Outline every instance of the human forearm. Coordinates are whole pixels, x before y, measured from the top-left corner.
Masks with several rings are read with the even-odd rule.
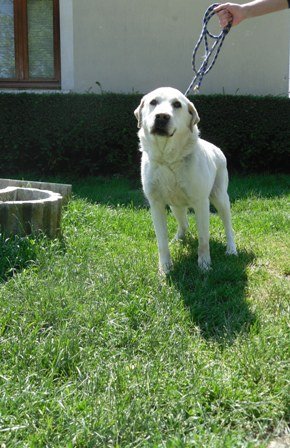
[[[232,25],[237,25],[244,20],[251,17],[255,17],[288,8],[290,0],[257,0],[243,4],[229,3],[225,3],[221,4],[214,9],[218,16],[220,21],[221,26],[224,27],[229,23],[227,22],[232,22]]]
[[[286,0],[257,0],[245,4],[241,6],[243,10],[245,20],[247,18],[255,17],[263,15],[281,10],[288,8],[288,1]]]

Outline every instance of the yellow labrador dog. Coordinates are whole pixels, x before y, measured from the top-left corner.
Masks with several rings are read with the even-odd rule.
[[[159,267],[161,272],[168,273],[172,266],[168,243],[168,237],[166,219],[166,205],[169,205],[178,223],[176,239],[183,239],[188,226],[187,215],[188,208],[194,208],[197,223],[198,235],[198,264],[201,269],[208,269],[211,263],[209,247],[209,200],[215,206],[224,224],[227,241],[227,254],[237,254],[231,222],[230,203],[227,192],[228,182],[228,175],[225,157],[221,150],[212,144],[199,138],[198,128],[199,116],[193,104],[179,91],[172,88],[166,87],[157,89],[143,97],[139,106],[135,111],[135,115],[138,121],[140,146],[142,153],[141,178],[144,192],[149,201],[159,250]]]

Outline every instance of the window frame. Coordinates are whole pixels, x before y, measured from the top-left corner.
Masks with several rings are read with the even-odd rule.
[[[28,41],[27,1],[28,0],[14,0],[14,42],[15,64],[15,78],[0,78],[0,88],[11,88],[52,89],[59,89],[61,85],[60,48],[60,30],[59,7],[59,0],[53,0],[53,40],[54,62],[54,78],[37,78],[29,79],[29,64]]]

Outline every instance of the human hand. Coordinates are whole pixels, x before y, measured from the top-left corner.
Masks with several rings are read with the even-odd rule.
[[[233,26],[238,25],[241,21],[245,19],[245,15],[243,6],[238,4],[230,3],[223,3],[225,4],[221,4],[215,8],[214,7],[214,11],[218,16],[220,23],[221,27],[223,28],[227,26],[229,22],[231,22]]]

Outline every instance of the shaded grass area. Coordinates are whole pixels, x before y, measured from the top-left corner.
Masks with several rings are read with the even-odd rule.
[[[32,238],[21,238],[17,236],[13,237],[6,237],[3,235],[1,235],[0,242],[0,251],[1,255],[0,262],[0,281],[5,281],[26,267],[32,264],[37,257],[36,248],[36,241]]]
[[[90,179],[73,182],[74,197],[65,210],[63,218],[63,237],[61,241],[30,237],[23,239],[2,239],[0,299],[2,311],[0,317],[0,442],[13,447],[199,447],[265,447],[269,438],[285,431],[289,417],[288,387],[289,383],[289,248],[287,212],[289,178],[285,176],[258,176],[245,178],[233,177],[230,187],[235,231],[239,257],[225,256],[225,237],[217,214],[211,214],[211,248],[213,268],[207,275],[197,269],[197,247],[194,215],[189,216],[191,232],[184,243],[171,245],[174,267],[170,276],[162,279],[157,272],[157,248],[149,211],[139,185],[123,179]],[[168,215],[169,235],[174,236],[176,226],[173,217]]]

